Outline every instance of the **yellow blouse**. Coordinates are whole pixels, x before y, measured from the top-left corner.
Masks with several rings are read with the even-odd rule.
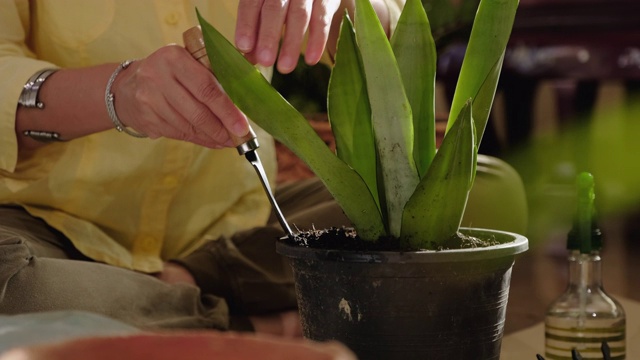
[[[195,8],[228,38],[233,39],[238,0],[144,0],[7,0],[0,2],[0,154],[0,203],[20,205],[66,235],[82,253],[98,261],[144,272],[160,271],[164,259],[186,255],[207,240],[264,224],[270,212],[270,206],[253,169],[234,149],[211,150],[188,143],[167,139],[138,139],[110,130],[68,142],[48,145],[25,157],[18,157],[14,123],[18,97],[26,80],[38,70],[50,67],[80,67],[145,57],[159,47],[171,43],[182,44],[182,32],[196,24]],[[271,181],[277,177],[273,139],[255,126],[261,147],[258,151]],[[389,6],[394,24],[403,0],[389,0]]]

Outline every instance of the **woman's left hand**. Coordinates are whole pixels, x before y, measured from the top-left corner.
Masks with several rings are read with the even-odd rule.
[[[318,63],[325,49],[331,28],[333,18],[341,4],[341,0],[239,0],[238,17],[236,32],[236,46],[254,63],[266,66],[275,65],[277,57],[277,70],[282,73],[289,73],[296,67],[305,36],[308,30],[308,37],[306,45],[305,58],[306,63],[312,65]]]

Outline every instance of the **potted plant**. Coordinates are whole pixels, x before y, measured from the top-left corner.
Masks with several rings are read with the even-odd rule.
[[[408,0],[391,39],[387,38],[368,0],[357,0],[354,22],[345,13],[328,90],[328,113],[338,152],[333,153],[317,135],[304,117],[282,98],[250,63],[204,19],[199,18],[213,71],[229,96],[251,119],[299,156],[323,182],[352,222],[354,229],[339,228],[305,231],[277,242],[277,251],[291,259],[305,336],[315,340],[335,339],[347,344],[361,359],[498,359],[505,316],[511,270],[515,255],[527,249],[527,239],[516,234],[484,229],[461,229],[460,225],[477,166],[477,148],[487,121],[517,6],[518,0],[482,0],[479,5],[452,105],[445,138],[436,152],[434,110],[436,53],[428,19],[420,0]]]

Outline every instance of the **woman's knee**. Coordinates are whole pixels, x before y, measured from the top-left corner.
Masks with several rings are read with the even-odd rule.
[[[0,310],[2,307],[3,300],[5,296],[9,281],[32,261],[33,257],[28,247],[23,240],[18,237],[9,234],[0,227]]]
[[[11,242],[14,239],[21,241],[29,250],[34,255],[40,257],[70,259],[85,259],[75,248],[67,238],[56,230],[52,228],[41,219],[34,217],[21,207],[11,206],[0,206],[0,240],[7,239]]]

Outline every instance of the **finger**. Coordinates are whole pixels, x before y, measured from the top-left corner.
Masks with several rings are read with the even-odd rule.
[[[180,102],[182,107],[189,108],[189,104],[197,104],[184,88],[179,91],[174,91],[172,96],[168,97],[162,96],[160,100],[154,100],[154,105],[151,109],[152,113],[147,130],[152,138],[156,138],[162,136],[178,140],[186,141],[211,148],[221,148],[230,143],[230,139],[226,130],[218,119],[211,114],[207,114],[210,120],[205,126],[198,126],[184,116],[185,110],[176,108],[176,102]],[[211,128],[217,128],[213,136],[203,131],[203,128]],[[207,108],[200,104],[207,113],[209,112]],[[180,93],[187,94],[182,96],[175,96]]]
[[[236,106],[224,91],[221,86],[217,81],[213,81],[202,85],[199,89],[191,90],[195,97],[203,103],[215,116],[229,133],[241,138],[249,133],[249,125],[246,117]]]
[[[254,65],[255,65],[258,63],[258,59],[256,54],[254,50],[253,52],[245,53],[244,55],[247,60],[248,61]]]
[[[282,36],[282,32],[289,3],[289,0],[264,0],[262,7],[262,12],[260,18],[260,26],[258,36],[257,44],[255,49],[257,58],[259,64],[265,66],[272,66],[275,62],[280,40]]]
[[[190,101],[188,96],[184,94],[180,97],[176,97],[176,102],[172,102],[181,113],[185,114],[190,121],[198,126],[203,126],[202,130],[215,139],[220,128],[206,126],[214,124],[208,116],[215,116],[227,131],[239,137],[245,136],[249,131],[248,119],[235,105],[224,91],[221,86],[210,71],[195,60],[185,51],[189,58],[184,61],[184,66],[177,67],[176,74],[176,80],[187,90],[191,97],[201,104]],[[207,113],[204,108],[209,109]]]
[[[285,74],[290,72],[296,67],[305,34],[307,30],[311,14],[313,4],[313,0],[290,0],[288,11],[286,17],[286,24],[285,33],[277,63],[278,71]]]
[[[175,130],[170,137],[179,140],[188,141],[211,148],[220,148],[228,146],[232,146],[231,139],[226,128],[223,125],[220,119],[211,112],[208,107],[194,100],[192,96],[185,90],[185,96],[167,99],[168,107],[163,111],[158,111],[166,120],[167,124]]]
[[[240,0],[238,7],[238,16],[236,25],[235,40],[237,48],[243,53],[247,53],[253,51],[257,40],[257,35],[260,24],[260,17],[262,6],[264,0]]]
[[[340,4],[340,0],[335,0],[333,1],[315,1],[313,6],[311,18],[309,24],[309,29],[307,47],[305,53],[305,62],[310,65],[313,65],[319,62],[326,47],[333,18],[339,8]]]
[[[160,136],[197,143],[209,147],[218,147],[229,141],[228,133],[220,120],[206,106],[195,99],[192,94],[171,76],[164,78],[157,76],[145,76],[149,80],[143,83],[148,85],[139,90],[136,97],[138,101],[137,110],[139,114],[135,117],[144,127],[146,133],[152,138],[156,138]],[[169,74],[169,69],[164,72]],[[157,91],[161,88],[165,91]]]

